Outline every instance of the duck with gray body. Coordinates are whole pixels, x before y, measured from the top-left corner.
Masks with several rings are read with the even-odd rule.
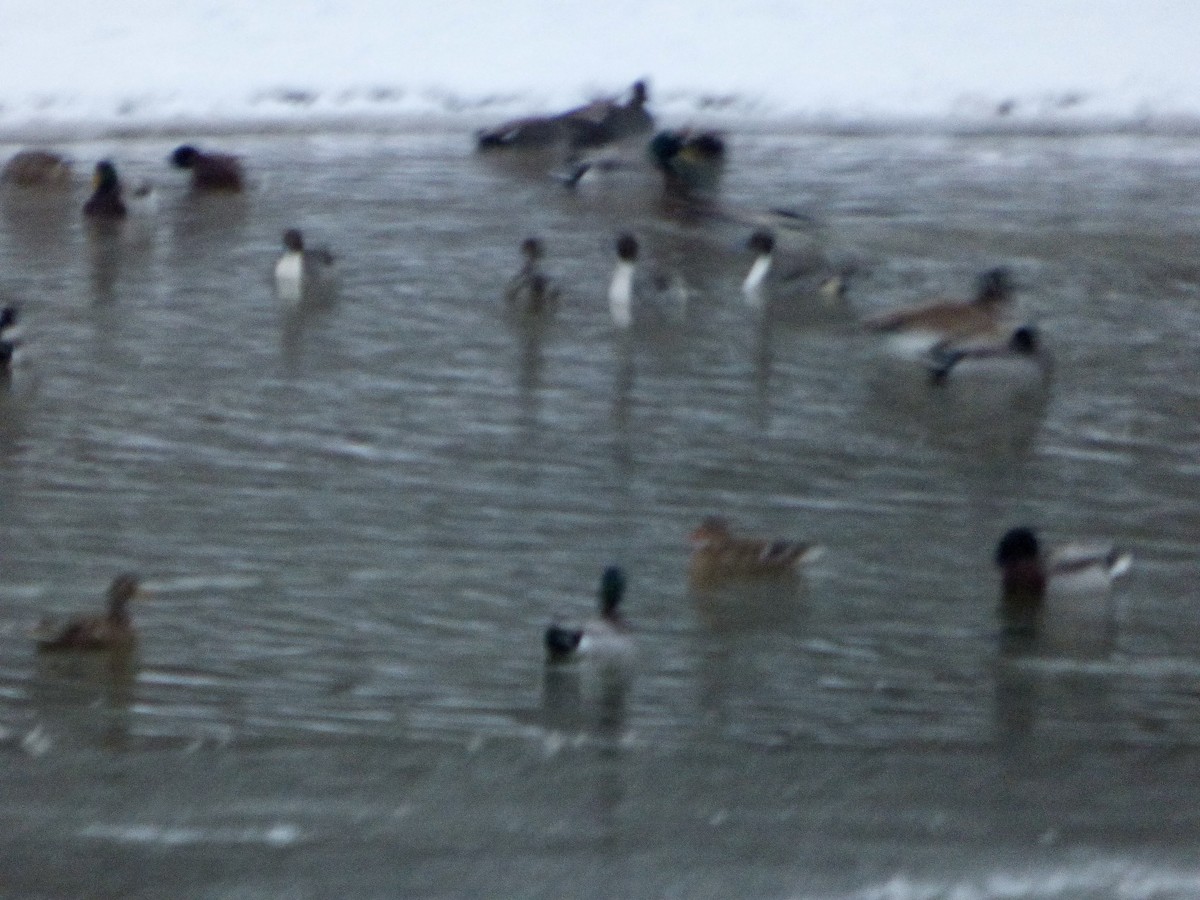
[[[170,161],[173,166],[191,172],[191,184],[194,190],[204,192],[219,192],[232,193],[241,192],[244,187],[244,173],[242,165],[238,158],[230,154],[201,151],[194,146],[185,144],[175,149],[171,155]]]
[[[619,608],[625,593],[626,577],[618,566],[608,566],[602,574],[598,595],[598,617],[580,625],[565,625],[553,623],[545,629],[543,639],[547,662],[553,664],[566,662],[586,656],[601,658],[617,658],[629,655],[633,649],[632,638]]]
[[[283,233],[284,252],[277,261],[274,270],[276,290],[280,299],[293,303],[298,303],[306,299],[315,298],[327,292],[332,287],[335,258],[327,247],[307,248],[300,229],[290,228]]]

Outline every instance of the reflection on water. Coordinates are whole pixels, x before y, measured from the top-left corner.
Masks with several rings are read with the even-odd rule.
[[[1200,834],[1186,775],[1200,730],[1197,678],[1200,620],[1188,583],[1197,525],[1197,288],[1182,261],[1200,257],[1188,200],[1198,189],[1195,147],[1176,139],[753,134],[739,140],[722,199],[752,209],[818,196],[828,256],[859,260],[845,307],[746,305],[744,227],[659,216],[656,181],[621,175],[578,191],[471,156],[467,133],[231,139],[259,178],[245,198],[198,198],[160,172],[169,144],[151,139],[77,148],[159,176],[162,203],[152,219],[98,232],[79,222],[81,196],[30,207],[8,197],[0,230],[3,291],[23,303],[39,389],[0,403],[0,751],[10,756],[9,847],[30,860],[114,846],[191,896],[302,896],[327,867],[348,877],[356,895],[560,895],[537,867],[625,896],[860,896],[873,885],[938,895],[979,884],[945,859],[1008,876],[1030,846],[1050,861],[1019,889],[1041,897],[1065,848],[1113,866],[1087,884],[1102,892],[1145,862],[1110,850],[1150,836],[1168,873]],[[1055,353],[1050,383],[932,385],[920,366],[898,364],[852,324],[858,315],[953,286],[998,263],[1021,272],[1023,308]],[[1136,550],[1136,569],[1094,613],[1103,637],[1081,646],[1079,618],[1054,617],[1034,648],[1001,642],[990,549],[1006,527],[1027,521],[1056,537],[1110,537]],[[45,597],[129,567],[169,587],[139,611],[142,651],[133,672],[37,660],[24,636]],[[639,586],[630,613],[646,651],[634,671],[545,670],[538,638],[546,615],[614,560]],[[684,535],[710,512],[826,545],[827,555],[801,579],[689,586]],[[653,259],[687,274],[689,309],[680,322],[618,335],[606,307],[613,235],[635,228]],[[286,314],[268,277],[284,226],[328,237],[342,274],[336,301]],[[513,319],[501,300],[515,245],[542,233],[564,297],[552,320]],[[293,873],[260,865],[274,829],[305,849]],[[42,873],[24,867],[10,890],[46,896]],[[164,862],[170,835],[186,835],[195,855]],[[1150,171],[1164,187],[1151,201],[1130,187]],[[105,886],[114,897],[138,895],[118,872]],[[69,872],[55,895],[86,895]]]

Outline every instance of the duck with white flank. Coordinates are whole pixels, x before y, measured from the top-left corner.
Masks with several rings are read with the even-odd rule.
[[[634,642],[628,627],[619,609],[626,587],[626,577],[618,566],[609,566],[602,574],[598,597],[598,616],[580,625],[552,624],[543,632],[547,663],[561,663],[584,657],[612,661],[628,658],[634,653]]]
[[[61,623],[50,619],[43,620],[34,631],[36,649],[40,652],[77,651],[130,650],[136,643],[137,636],[128,609],[128,604],[139,593],[139,580],[134,574],[124,573],[114,578],[108,590],[106,612],[100,615],[84,614],[74,616]]]
[[[296,304],[307,298],[314,297],[331,286],[335,259],[331,251],[324,247],[311,249],[306,248],[302,232],[292,227],[283,233],[284,251],[276,263],[274,273],[277,294],[282,299]]]
[[[640,247],[638,240],[630,233],[622,233],[616,242],[617,261],[609,283],[608,297],[610,310],[614,323],[621,328],[628,328],[633,324],[635,313],[653,318],[668,319],[682,315],[688,304],[689,288],[678,274],[664,271],[642,272],[639,265]]]
[[[182,145],[171,154],[170,161],[175,167],[191,172],[191,183],[194,190],[205,192],[227,192],[234,193],[242,191],[244,187],[244,174],[242,164],[238,158],[230,154],[201,151],[192,145]]]
[[[755,256],[741,286],[747,302],[752,306],[761,307],[772,297],[812,298],[831,304],[846,297],[846,271],[835,272],[821,259],[812,254],[790,260],[785,265],[779,260],[775,236],[769,230],[757,229],[749,238],[747,247]]]
[[[536,237],[529,237],[523,241],[520,248],[523,260],[520,269],[510,280],[505,289],[505,300],[509,307],[517,311],[531,315],[536,315],[551,311],[556,307],[560,291],[543,272],[539,263],[544,254],[544,243]]]
[[[994,377],[1014,377],[1024,380],[1034,379],[1043,381],[1050,376],[1051,364],[1036,328],[1031,325],[1022,325],[1013,330],[1007,338],[988,337],[981,340],[953,341],[938,343],[930,351],[928,358],[931,382],[936,385],[945,384],[956,371],[961,376],[978,374]]]

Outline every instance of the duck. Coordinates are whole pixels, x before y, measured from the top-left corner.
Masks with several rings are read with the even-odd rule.
[[[614,324],[625,330],[633,324],[636,306],[640,306],[644,311],[658,315],[680,314],[686,308],[689,290],[685,282],[676,274],[659,271],[651,273],[644,279],[639,269],[640,244],[632,233],[625,232],[619,235],[615,245],[617,261],[609,283],[608,295],[610,311]]]
[[[129,650],[136,644],[137,635],[128,611],[128,603],[138,595],[140,586],[138,577],[131,573],[121,573],[114,578],[107,591],[107,609],[103,615],[81,614],[60,623],[47,619],[40,622],[34,634],[37,652]]]
[[[335,259],[331,251],[325,247],[310,249],[306,248],[302,232],[294,227],[283,231],[284,251],[275,264],[274,273],[276,291],[281,299],[297,303],[307,296],[328,287]]]
[[[1007,338],[1000,339],[993,337],[972,341],[948,341],[937,344],[929,352],[928,361],[931,383],[935,385],[947,384],[954,372],[971,371],[999,376],[1005,374],[1020,378],[1026,376],[1043,380],[1049,377],[1051,366],[1037,329],[1032,325],[1026,324],[1016,327]]]
[[[0,342],[18,343],[22,335],[22,328],[18,321],[19,313],[19,307],[14,304],[6,304],[0,308]]]
[[[564,625],[554,622],[546,628],[543,638],[547,663],[559,664],[585,657],[589,657],[613,660],[630,656],[634,651],[634,642],[628,626],[619,609],[626,589],[627,580],[622,568],[611,564],[603,570],[598,591],[598,616],[580,625]]]
[[[11,304],[0,307],[0,383],[11,388],[12,381],[21,359],[22,328],[18,322],[18,307]]]
[[[555,149],[560,147],[570,153],[619,142],[650,130],[653,126],[653,118],[645,108],[648,98],[648,90],[645,81],[638,81],[631,87],[629,100],[623,104],[614,98],[604,98],[561,113],[544,116],[531,116],[514,119],[476,133],[476,145],[480,151]]]
[[[940,300],[883,311],[863,320],[863,324],[870,330],[911,339],[925,350],[940,342],[996,332],[1014,305],[1012,279],[1007,268],[995,267],[978,276],[975,296],[968,300]]]
[[[122,195],[122,185],[115,166],[111,160],[102,160],[95,165],[93,180],[93,193],[85,203],[82,210],[85,216],[95,221],[108,220],[119,220],[126,217],[128,210]]]
[[[191,171],[192,177],[191,182],[194,190],[209,192],[241,192],[244,187],[244,174],[242,164],[238,158],[229,154],[199,151],[195,146],[184,144],[175,149],[171,155],[170,160],[175,167]]]
[[[710,192],[716,189],[725,168],[727,152],[724,138],[716,131],[693,131],[689,129],[671,129],[657,132],[646,147],[652,163],[662,173],[666,190],[685,194],[696,192]]]
[[[1079,594],[1107,590],[1115,579],[1129,570],[1133,560],[1132,554],[1116,550],[1112,545],[1076,543],[1064,545],[1045,555],[1034,528],[1019,525],[1005,532],[996,546],[993,559],[1001,574],[1001,610],[1007,631],[1014,633],[1029,633],[1035,630],[1042,613],[1048,591]]]
[[[507,304],[512,309],[535,315],[552,310],[556,306],[560,291],[541,270],[540,261],[544,254],[544,244],[538,237],[529,237],[522,241],[520,249],[523,261],[519,270],[510,280],[506,287],[504,296]]]
[[[26,188],[64,188],[69,185],[72,173],[70,162],[60,154],[44,150],[29,149],[19,151],[6,163],[0,174],[0,183]]]
[[[730,523],[724,516],[707,516],[689,535],[693,550],[690,564],[693,577],[766,576],[779,576],[793,573],[798,565],[813,562],[823,554],[824,548],[817,544],[786,540],[734,536]]]
[[[844,299],[846,294],[847,270],[831,272],[822,260],[811,254],[792,260],[786,266],[779,264],[776,237],[768,229],[756,229],[748,239],[747,247],[755,256],[742,283],[742,292],[748,304],[757,307],[763,306],[769,296],[813,297],[829,304]]]

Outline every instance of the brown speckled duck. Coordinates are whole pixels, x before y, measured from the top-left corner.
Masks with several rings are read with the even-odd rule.
[[[823,551],[822,546],[802,542],[733,536],[728,520],[719,516],[709,516],[689,535],[693,548],[691,563],[693,577],[751,576],[776,576],[792,573],[797,565],[815,560]]]
[[[241,162],[236,156],[221,153],[203,152],[191,145],[182,145],[171,154],[171,162],[175,167],[191,171],[193,188],[198,191],[239,192],[244,189],[244,176]]]
[[[22,150],[15,154],[5,165],[0,175],[0,183],[29,188],[51,188],[60,189],[69,186],[72,172],[70,162],[59,154],[44,150]]]
[[[931,343],[992,331],[1000,327],[1013,304],[1013,292],[1010,274],[1003,268],[994,268],[980,275],[975,296],[968,300],[937,300],[884,311],[864,319],[864,325],[871,330],[902,336],[919,336],[927,338]]]
[[[130,573],[122,573],[114,578],[107,592],[107,611],[101,615],[76,615],[60,623],[49,619],[40,622],[34,634],[37,652],[129,650],[136,644],[136,633],[128,611],[128,604],[139,592],[139,581],[137,576]]]

